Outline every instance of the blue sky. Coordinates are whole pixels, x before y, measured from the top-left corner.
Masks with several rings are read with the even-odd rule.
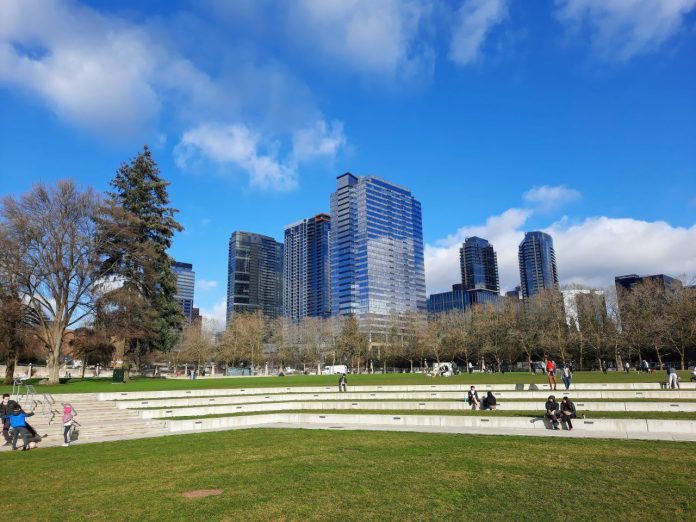
[[[358,175],[374,174],[410,187],[423,206],[428,291],[441,291],[457,281],[457,247],[467,235],[479,234],[493,242],[498,253],[503,290],[518,284],[516,248],[525,230],[544,229],[554,236],[561,282],[603,287],[624,272],[696,275],[696,0],[567,0],[524,2],[519,0],[407,1],[378,0],[218,1],[108,1],[2,0],[0,8],[0,194],[20,194],[37,182],[69,177],[104,190],[118,165],[149,144],[170,186],[170,195],[186,230],[175,238],[172,255],[193,263],[197,274],[196,302],[209,317],[224,317],[227,241],[233,229],[255,231],[282,239],[283,225],[328,210],[336,176],[348,170]]]

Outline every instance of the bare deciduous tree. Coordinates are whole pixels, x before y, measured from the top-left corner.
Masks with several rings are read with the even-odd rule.
[[[98,199],[91,189],[80,191],[73,181],[58,181],[53,187],[39,184],[18,199],[8,196],[3,199],[0,211],[7,237],[16,247],[0,255],[15,255],[3,266],[12,266],[23,298],[27,305],[33,322],[38,326],[34,330],[43,347],[47,358],[50,384],[59,383],[60,356],[66,329],[78,323],[92,312],[95,290],[98,284],[96,269],[98,265],[95,219],[98,206]]]

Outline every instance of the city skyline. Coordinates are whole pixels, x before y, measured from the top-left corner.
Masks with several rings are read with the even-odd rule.
[[[498,252],[500,290],[507,291],[519,284],[517,246],[529,229],[547,232],[554,238],[561,283],[606,289],[616,275],[665,273],[675,277],[696,274],[696,100],[693,96],[696,10],[694,2],[611,2],[569,0],[535,3],[469,0],[318,2],[238,2],[124,1],[114,5],[96,0],[5,0],[0,9],[0,103],[4,109],[0,125],[0,194],[18,196],[40,180],[49,183],[67,177],[104,192],[118,167],[149,143],[185,230],[174,237],[171,257],[192,262],[196,268],[196,303],[204,316],[225,320],[228,240],[232,230],[252,230],[282,242],[284,225],[328,210],[328,197],[340,172],[374,175],[410,188],[423,205],[424,267],[428,294],[450,290],[459,269],[459,248],[467,236],[485,237]]]

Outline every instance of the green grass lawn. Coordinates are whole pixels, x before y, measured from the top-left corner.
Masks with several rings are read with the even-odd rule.
[[[185,379],[137,378],[128,383],[113,384],[110,379],[71,379],[65,384],[50,386],[35,385],[37,392],[58,393],[87,393],[202,389],[316,386],[337,386],[338,376],[327,375],[315,376],[298,375],[281,377],[256,377],[208,379],[189,380]],[[540,374],[534,375],[522,372],[500,374],[463,374],[446,378],[429,376],[422,374],[380,374],[348,375],[349,386],[382,385],[472,384],[524,384],[531,383],[542,384],[547,383],[546,377]],[[666,380],[664,372],[658,372],[654,374],[615,372],[575,372],[573,382],[578,383],[599,383],[662,382]],[[685,371],[679,373],[682,382],[688,382],[690,373]],[[11,386],[0,386],[1,393],[11,392]],[[563,384],[559,378],[559,389]]]
[[[492,411],[472,410],[412,410],[400,409],[380,410],[360,409],[314,410],[310,409],[280,410],[276,413],[302,413],[319,415],[330,414],[359,414],[382,415],[438,415],[459,416],[524,417],[533,418],[542,416],[544,411],[542,403],[538,413],[527,410],[496,410]],[[578,409],[578,417],[582,418],[583,413],[589,419],[644,419],[667,420],[696,420],[696,412],[631,412],[621,411],[611,412],[589,411]],[[275,413],[274,411],[258,411],[254,412],[247,412],[190,416],[162,417],[161,420],[183,420],[228,417],[256,415]]]
[[[412,520],[605,520],[620,521],[695,520],[694,473],[696,465],[696,443],[469,436],[417,433],[266,429],[231,431],[97,444],[0,455],[0,472],[3,477],[3,511],[12,517],[35,521],[50,520],[203,520],[298,520],[397,521]],[[222,495],[197,499],[182,498],[185,490],[222,488]]]

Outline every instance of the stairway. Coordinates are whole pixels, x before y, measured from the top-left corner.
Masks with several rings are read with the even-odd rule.
[[[167,433],[164,421],[142,419],[137,411],[118,409],[116,405],[105,401],[98,401],[96,394],[64,394],[52,396],[55,402],[50,411],[48,405],[38,405],[34,411],[35,415],[27,419],[42,438],[39,447],[58,446],[63,445],[63,430],[62,419],[63,403],[70,403],[77,413],[75,417],[77,432],[77,437],[70,445],[83,443],[160,436]],[[0,451],[11,451],[11,446],[0,446]],[[23,405],[26,409],[29,405]],[[22,444],[20,439],[18,446]]]

